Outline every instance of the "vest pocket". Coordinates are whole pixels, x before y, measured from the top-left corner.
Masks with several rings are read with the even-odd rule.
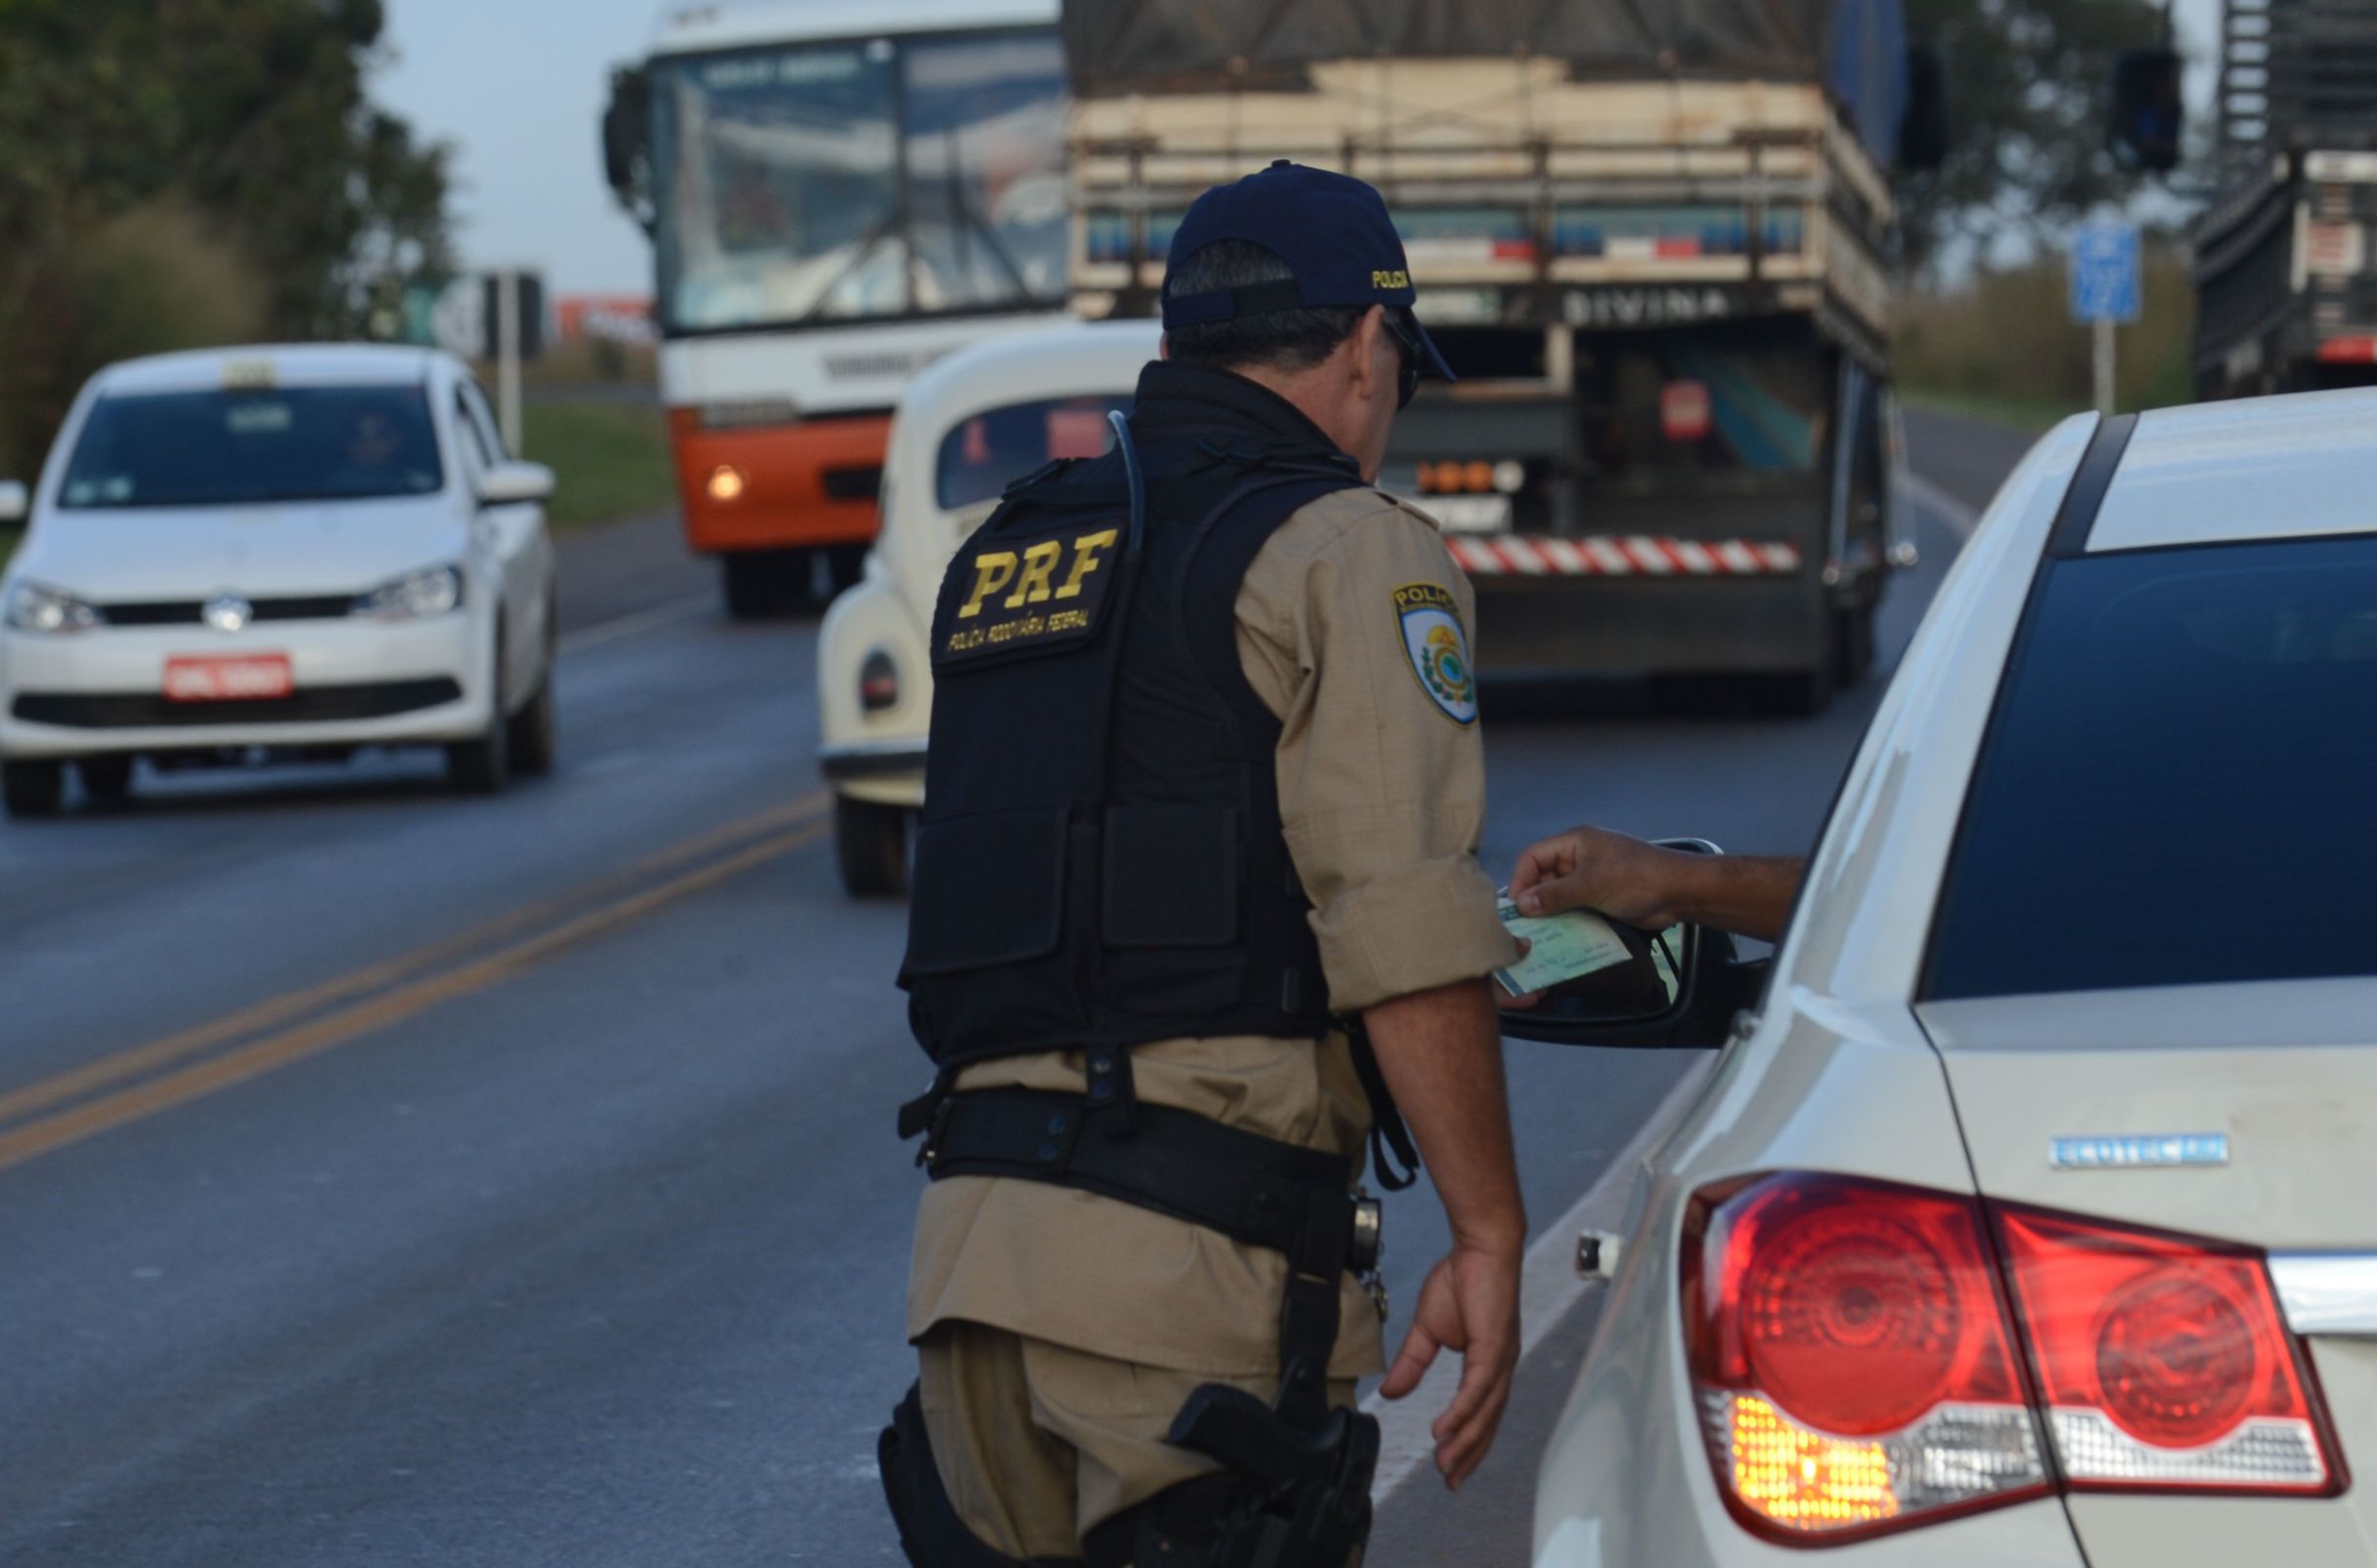
[[[1240,937],[1240,837],[1237,811],[1227,808],[1196,805],[1142,805],[1112,808],[1105,814],[1101,897],[1101,937],[1108,949],[1208,949],[1233,946]]]
[[[1061,808],[978,814],[924,824],[916,834],[915,887],[919,891],[912,904],[906,972],[918,975],[944,974],[1046,958],[1057,951],[1064,927],[1068,811]]]

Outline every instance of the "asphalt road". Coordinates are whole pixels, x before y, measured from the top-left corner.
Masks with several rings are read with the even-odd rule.
[[[0,1564],[636,1564],[897,1561],[873,1481],[872,1435],[910,1376],[898,1313],[916,1178],[888,1115],[921,1076],[891,984],[903,911],[845,900],[835,885],[815,768],[814,625],[732,626],[710,606],[710,579],[656,522],[567,547],[560,774],[484,802],[447,796],[427,757],[256,777],[147,779],[128,809],[0,826]],[[1500,872],[1529,837],[1578,818],[1776,852],[1808,845],[1881,681],[1812,721],[1642,715],[1619,702],[1584,720],[1488,721],[1494,805],[1485,858]],[[1511,1048],[1530,1211],[1547,1224],[1590,1186],[1688,1063],[1670,1056]],[[1537,1350],[1514,1426],[1473,1490],[1448,1508],[1423,1475],[1388,1499],[1375,1561],[1522,1562],[1535,1444],[1589,1329],[1589,1300]],[[1916,420],[1916,464],[1973,500],[2022,444],[1987,428]],[[1443,1230],[1423,1191],[1390,1205],[1390,1287],[1407,1304]],[[1956,541],[1927,509],[1923,568],[1902,580],[1887,610],[1896,651]]]

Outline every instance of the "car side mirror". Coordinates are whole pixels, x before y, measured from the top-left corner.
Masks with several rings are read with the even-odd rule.
[[[29,512],[29,494],[26,486],[21,481],[0,481],[0,525],[15,525],[24,523]]]
[[[1554,1044],[1641,1049],[1717,1049],[1731,1035],[1735,1016],[1758,1002],[1770,962],[1741,963],[1732,936],[1712,928],[1680,924],[1661,933],[1639,932],[1644,956],[1619,969],[1600,971],[1550,989],[1525,1007],[1506,1004],[1500,1010],[1501,1028],[1507,1037]],[[1659,847],[1690,853],[1718,853],[1704,840],[1669,840]]]
[[[522,462],[504,462],[494,466],[478,480],[477,493],[481,506],[490,507],[540,503],[550,500],[556,489],[556,477],[552,469],[544,465]]]

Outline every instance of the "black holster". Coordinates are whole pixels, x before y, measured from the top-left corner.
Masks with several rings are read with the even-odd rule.
[[[914,1568],[1081,1568],[1080,1559],[1015,1559],[986,1544],[966,1525],[949,1496],[932,1452],[922,1417],[919,1389],[913,1386],[878,1440],[879,1473],[905,1554]]]
[[[1220,1461],[1224,1470],[1168,1490],[1094,1528],[1083,1541],[1087,1568],[1352,1568],[1361,1562],[1372,1521],[1370,1490],[1380,1447],[1377,1421],[1351,1408],[1333,1409],[1316,1429],[1294,1425],[1255,1396],[1223,1385],[1207,1385],[1194,1393],[1171,1427],[1167,1441]]]

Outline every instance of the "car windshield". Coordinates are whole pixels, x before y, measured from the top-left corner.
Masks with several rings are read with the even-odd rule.
[[[1058,308],[1065,297],[1066,196],[1063,158],[1065,101],[1063,49],[1052,29],[924,37],[861,39],[690,59],[654,68],[661,301],[666,326],[679,332],[954,313]]]
[[[370,385],[104,396],[95,404],[74,448],[58,499],[63,509],[188,507],[426,495],[443,488],[443,468],[425,389],[418,385]]]
[[[936,497],[942,511],[954,511],[999,497],[1007,485],[1057,459],[1097,457],[1112,443],[1108,413],[1128,410],[1133,400],[1128,393],[1023,402],[984,412],[955,424],[942,439],[936,465]]]
[[[2377,798],[2377,538],[2359,537],[2107,554],[2055,563],[2031,612],[2022,651],[1992,718],[1934,927],[1930,995],[1940,999],[2150,986],[2377,974],[2367,901],[2377,882],[2377,833],[2369,830],[2369,803]]]

